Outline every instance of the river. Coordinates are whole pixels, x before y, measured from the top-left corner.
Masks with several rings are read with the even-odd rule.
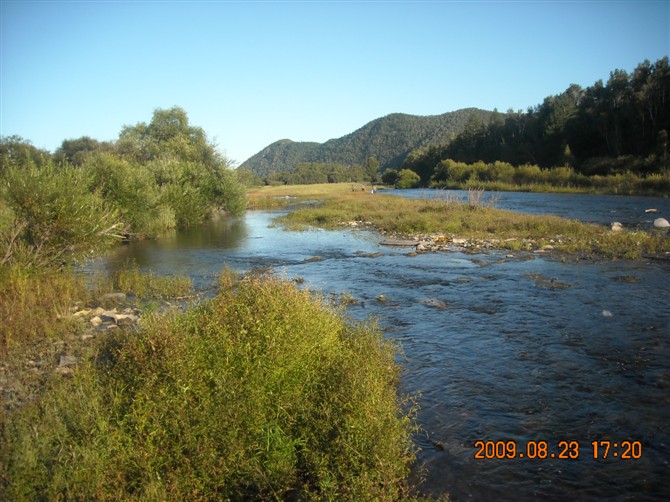
[[[420,407],[418,419],[424,433],[416,441],[421,448],[417,470],[423,469],[422,491],[434,495],[449,493],[453,500],[670,500],[670,261],[562,261],[556,257],[527,253],[489,252],[484,254],[444,253],[408,255],[408,249],[383,248],[377,235],[361,231],[321,231],[289,232],[271,225],[278,212],[249,211],[244,217],[219,220],[154,241],[136,242],[123,246],[103,263],[110,272],[132,259],[140,268],[163,274],[188,274],[200,289],[207,290],[224,265],[241,271],[271,267],[281,276],[303,279],[306,287],[356,299],[348,311],[353,318],[377,317],[387,336],[398,341],[403,350],[402,392],[416,396]],[[633,198],[612,196],[500,193],[496,206],[535,213],[546,212],[603,224],[616,220],[627,226],[647,226],[658,215],[670,219],[670,200],[658,198]],[[434,196],[426,191],[397,192],[404,197]],[[659,209],[660,215],[644,213],[647,208]],[[594,441],[599,451],[594,459]]]

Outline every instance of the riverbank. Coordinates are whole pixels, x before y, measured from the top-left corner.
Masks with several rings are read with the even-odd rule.
[[[304,201],[278,221],[290,229],[314,227],[329,229],[363,227],[377,231],[393,238],[420,241],[425,249],[446,250],[444,243],[471,249],[496,249],[514,251],[554,252],[581,258],[626,259],[638,259],[648,256],[662,258],[670,258],[670,239],[663,229],[638,230],[590,224],[549,215],[532,215],[497,209],[494,202],[486,202],[479,190],[470,190],[468,200],[464,202],[447,197],[416,199],[387,196],[382,191],[372,194],[368,191],[355,191],[348,184],[318,185],[267,187],[250,191],[249,196],[252,206],[270,201],[278,206],[290,202]],[[303,203],[318,199],[319,203]]]

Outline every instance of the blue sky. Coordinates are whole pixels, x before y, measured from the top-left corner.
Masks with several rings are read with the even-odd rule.
[[[202,127],[225,155],[240,163],[274,141],[284,139],[321,142],[348,134],[374,119],[395,112],[430,116],[469,107],[523,110],[541,103],[545,97],[563,92],[572,82],[586,88],[618,68],[629,72],[646,59],[654,62],[670,53],[670,1],[134,1],[60,1],[0,0],[1,56],[0,136],[20,135],[38,147],[54,151],[63,140],[87,136],[102,140],[115,140],[123,126],[150,121],[154,109],[178,105],[187,111],[191,124]]]

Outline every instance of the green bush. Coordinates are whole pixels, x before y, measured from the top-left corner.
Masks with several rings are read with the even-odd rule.
[[[323,301],[287,282],[269,277],[251,277],[238,282],[228,273],[220,282],[228,287],[213,299],[185,313],[164,317],[146,316],[142,330],[129,336],[105,358],[77,371],[71,379],[53,380],[51,390],[0,423],[0,498],[10,500],[34,499],[159,500],[264,500],[269,499],[400,500],[408,496],[407,478],[414,453],[410,437],[415,428],[397,395],[398,366],[394,361],[396,349],[373,325],[352,323]]]
[[[241,214],[246,208],[246,191],[244,186],[238,181],[236,173],[223,166],[216,168],[201,163],[181,161],[175,158],[161,158],[147,164],[147,168],[153,175],[161,194],[161,203],[173,211],[178,226],[187,226],[202,223],[210,214],[212,209],[221,208],[233,214]]]
[[[420,181],[419,175],[413,171],[408,169],[403,169],[398,172],[397,179],[395,185],[398,188],[414,188],[418,186]]]
[[[150,171],[144,167],[109,153],[96,153],[87,158],[81,169],[92,173],[91,189],[100,191],[103,197],[121,213],[129,228],[129,232],[136,235],[154,235],[167,229],[157,227],[159,208],[159,195],[154,177]]]
[[[29,266],[55,266],[94,253],[116,239],[123,228],[120,215],[111,205],[106,202],[99,191],[90,191],[91,177],[88,172],[70,166],[56,167],[50,164],[44,167],[29,164],[21,167],[9,167],[4,174],[2,191],[5,202],[2,232],[0,236],[0,264],[17,264]]]

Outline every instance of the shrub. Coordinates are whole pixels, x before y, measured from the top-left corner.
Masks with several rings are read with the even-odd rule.
[[[40,168],[31,164],[20,167],[8,167],[4,177],[4,194],[6,202],[4,227],[0,240],[0,264],[21,264],[27,266],[54,266],[94,253],[119,237],[117,234],[123,230],[119,214],[102,197],[98,191],[90,191],[91,178],[85,171],[69,166],[56,168],[52,165]]]
[[[71,379],[59,379],[40,400],[18,411],[0,427],[0,499],[70,499],[127,500],[152,499],[227,500],[258,499],[399,500],[407,495],[407,477],[414,454],[410,436],[414,428],[396,393],[398,367],[394,361],[395,349],[373,325],[352,323],[323,301],[287,282],[269,277],[251,277],[236,283],[229,273],[221,282],[229,286],[215,298],[181,314],[164,317],[147,317],[142,330],[127,337],[106,364],[92,364],[76,372]]]
[[[143,167],[109,153],[96,153],[87,158],[82,169],[92,173],[91,190],[99,190],[103,197],[123,215],[124,221],[128,224],[130,233],[138,235],[154,235],[167,229],[157,227],[159,196],[154,177],[150,171]]]
[[[395,184],[397,188],[413,188],[417,187],[420,181],[419,175],[413,171],[408,169],[403,169],[398,172],[397,180]]]

